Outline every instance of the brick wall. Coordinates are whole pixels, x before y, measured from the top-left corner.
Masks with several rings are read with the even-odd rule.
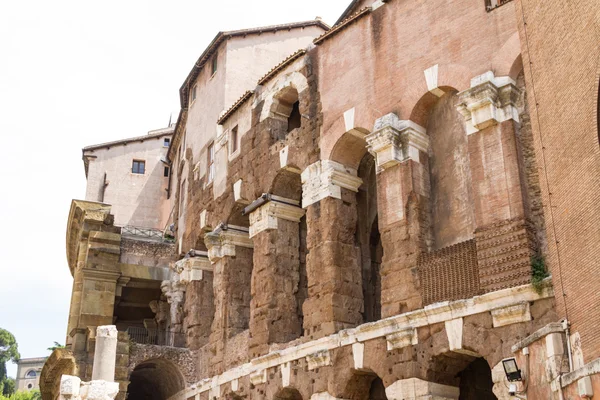
[[[556,292],[557,310],[563,317],[567,315],[572,324],[572,331],[580,333],[585,362],[600,356],[600,307],[594,306],[600,304],[600,204],[600,149],[598,141],[597,101],[600,48],[598,44],[600,9],[596,0],[584,0],[573,2],[534,0],[518,0],[514,2],[520,34],[536,156],[540,170],[542,195],[548,236],[548,248],[547,263],[552,274]]]

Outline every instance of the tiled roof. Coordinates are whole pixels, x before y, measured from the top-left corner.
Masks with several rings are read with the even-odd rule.
[[[203,66],[207,63],[218,48],[224,41],[232,37],[239,36],[245,36],[253,34],[259,34],[267,32],[275,32],[283,30],[287,30],[303,28],[312,26],[316,26],[326,30],[331,28],[320,19],[315,20],[300,22],[276,25],[231,31],[219,32],[215,37],[196,62],[180,89],[180,100],[182,108],[187,108],[188,94],[190,83],[194,82]]]
[[[263,85],[276,75],[277,73],[298,58],[306,53],[306,49],[300,49],[285,59],[273,68],[258,81],[258,85]]]
[[[253,95],[254,91],[249,90],[244,93],[223,115],[218,119],[217,124],[220,125],[224,122],[246,101]]]
[[[174,130],[174,126],[160,130],[156,133],[149,134],[142,136],[134,137],[93,145],[87,146],[82,149],[84,151],[90,151],[102,148],[106,148],[111,147],[117,145],[125,145],[129,143],[159,138],[163,136],[168,136],[173,134]],[[155,130],[150,132],[156,132]]]
[[[331,29],[315,39],[313,42],[315,45],[319,45],[327,39],[332,37],[339,32],[350,25],[354,22],[361,18],[361,17],[370,13],[372,9],[371,7],[365,7],[354,14],[345,19],[340,23],[331,28]]]

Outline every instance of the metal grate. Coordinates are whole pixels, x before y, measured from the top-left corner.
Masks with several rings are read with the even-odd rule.
[[[128,327],[127,332],[131,340],[136,343],[141,344],[154,345],[172,347],[185,348],[185,334],[178,332],[164,332],[155,330],[151,330],[141,327]]]
[[[158,240],[168,242],[172,242],[173,240],[172,238],[164,235],[163,231],[158,229],[150,228],[145,228],[127,225],[121,228],[121,234],[124,236],[135,237],[146,238],[154,240]]]

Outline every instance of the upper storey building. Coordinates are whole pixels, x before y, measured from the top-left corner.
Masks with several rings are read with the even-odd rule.
[[[164,230],[170,214],[167,200],[169,195],[168,190],[170,167],[166,161],[166,156],[174,129],[173,126],[148,132],[145,136],[129,138],[111,142],[88,146],[83,149],[83,158],[87,181],[85,200],[112,205],[112,212],[115,218],[114,225]]]
[[[223,138],[223,133],[217,122],[229,106],[255,85],[256,81],[272,67],[293,52],[306,46],[329,28],[319,19],[310,21],[231,31],[219,32],[194,65],[184,82],[180,90],[181,111],[174,136],[173,144],[169,152],[169,160],[173,162],[174,171],[172,191],[185,193],[195,181],[205,176],[204,186],[209,187],[218,196],[226,190],[227,154],[217,154],[218,141]],[[184,217],[187,199],[185,195],[180,198],[179,204],[173,204],[176,220],[180,226],[179,232],[185,232]],[[179,187],[174,185],[179,181]]]

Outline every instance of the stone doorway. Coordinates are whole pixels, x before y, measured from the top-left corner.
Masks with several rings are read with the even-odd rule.
[[[185,381],[183,376],[176,365],[166,360],[162,359],[154,359],[138,364],[130,376],[130,381],[127,392],[127,400],[164,400],[172,396],[185,388]]]
[[[491,370],[487,362],[482,358],[477,358],[472,362],[462,371],[458,375],[460,379],[460,395],[459,400],[497,400],[497,398],[492,391],[493,385]]]

